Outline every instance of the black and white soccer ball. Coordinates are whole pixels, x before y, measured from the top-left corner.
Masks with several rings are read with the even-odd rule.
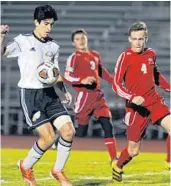
[[[48,85],[52,85],[55,84],[59,76],[59,71],[57,67],[56,67],[54,63],[48,62],[47,62],[40,64],[37,68],[37,75],[40,82]]]

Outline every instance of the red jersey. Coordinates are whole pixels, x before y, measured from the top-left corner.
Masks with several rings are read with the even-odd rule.
[[[150,48],[145,49],[144,53],[139,54],[134,52],[129,48],[119,56],[115,69],[115,72],[113,84],[113,88],[116,93],[123,98],[127,100],[132,100],[134,96],[142,96],[145,100],[144,106],[147,106],[152,104],[162,98],[158,92],[156,90],[155,84],[167,91],[170,91],[170,85],[161,73],[158,71],[156,63],[156,54],[154,50]]]
[[[96,51],[92,51],[84,52],[77,51],[74,53],[68,58],[64,75],[66,82],[70,83],[76,91],[82,91],[95,90],[100,89],[100,78],[98,77],[101,77],[107,81],[111,84],[112,84],[113,80],[112,76],[109,73],[103,66],[99,55]],[[89,76],[91,76],[95,77],[96,81],[96,82],[91,85],[85,85],[81,84],[81,80]]]

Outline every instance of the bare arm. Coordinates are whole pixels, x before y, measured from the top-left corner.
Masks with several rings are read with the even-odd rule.
[[[7,25],[0,25],[0,41],[1,55],[4,55],[5,51],[5,47],[4,42],[6,35],[9,30],[9,26]]]
[[[64,84],[63,80],[65,79],[60,75],[57,81],[57,84],[56,84],[59,89],[64,93],[65,97],[66,100],[63,100],[62,103],[66,103],[70,105],[72,101],[72,96],[68,91]]]

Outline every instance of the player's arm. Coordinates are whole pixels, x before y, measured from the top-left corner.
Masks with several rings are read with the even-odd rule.
[[[154,72],[154,76],[155,84],[161,88],[168,92],[170,92],[171,88],[171,86],[167,80],[158,69],[157,65],[155,63]]]
[[[68,90],[67,89],[65,85],[63,80],[64,80],[62,76],[59,76],[59,77],[56,84],[59,89],[64,93],[65,97],[66,100],[62,101],[62,103],[66,103],[70,105],[72,101],[72,96]]]
[[[117,61],[117,63],[115,67],[115,71],[113,79],[113,83],[112,87],[115,92],[121,97],[127,100],[132,101],[132,100],[136,95],[132,93],[128,90],[126,88],[123,84],[125,73],[126,75],[127,67],[127,62],[125,57],[125,53],[126,52],[122,53],[119,57]]]
[[[1,51],[1,55],[4,55],[5,51],[5,47],[4,43],[6,35],[9,30],[9,29],[8,25],[0,25],[0,35],[1,33],[0,38],[0,43]]]
[[[60,74],[59,76],[56,83],[57,87],[61,90],[61,92],[65,93],[64,94],[68,92],[64,84],[63,80],[64,80],[62,76]],[[59,54],[60,46],[58,45],[54,45],[56,46],[55,50],[56,48],[56,52],[54,58],[54,62],[55,66],[58,70],[60,72],[59,64],[58,60],[59,58]]]
[[[77,76],[76,76],[75,72],[76,68],[76,55],[73,55],[71,56],[67,59],[66,66],[64,74],[65,82],[69,83],[70,84],[81,84],[81,78]]]
[[[64,93],[66,99],[66,103],[68,103],[70,105],[72,101],[72,97],[70,93],[68,91],[64,83],[64,79],[60,74],[57,80],[56,85],[60,90],[60,91]],[[59,56],[59,45],[56,52],[56,53],[54,57],[54,63],[57,68],[59,71],[60,72],[58,60]]]
[[[64,80],[62,76],[60,74],[59,76],[56,84],[57,86],[61,91],[61,92],[65,93],[64,94],[68,92],[68,91],[64,83]]]
[[[18,57],[21,52],[21,46],[23,42],[23,38],[21,34],[16,37],[10,42],[5,46],[4,43],[5,38],[7,33],[9,30],[9,29],[8,25],[1,25],[0,27],[1,39],[0,37],[1,51],[1,55],[2,55],[9,58],[16,57]]]
[[[64,74],[65,82],[66,82],[73,85],[83,84],[87,84],[91,85],[94,81],[96,81],[94,77],[89,76],[83,79],[82,79],[76,75],[75,71],[76,69],[76,57],[77,56],[73,55],[69,57],[67,61],[65,70]]]
[[[113,77],[104,66],[101,61],[100,57],[99,56],[99,60],[100,62],[98,68],[99,76],[103,79],[105,80],[110,84],[114,83],[113,82]]]

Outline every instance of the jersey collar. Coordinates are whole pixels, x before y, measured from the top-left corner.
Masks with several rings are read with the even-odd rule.
[[[136,55],[143,55],[147,53],[148,52],[148,48],[145,48],[143,52],[141,53],[137,53],[132,50],[131,47],[127,49],[127,51],[132,53]]]
[[[32,33],[35,38],[39,41],[43,43],[47,43],[49,41],[49,37],[44,40],[42,40],[36,36],[34,32]]]

